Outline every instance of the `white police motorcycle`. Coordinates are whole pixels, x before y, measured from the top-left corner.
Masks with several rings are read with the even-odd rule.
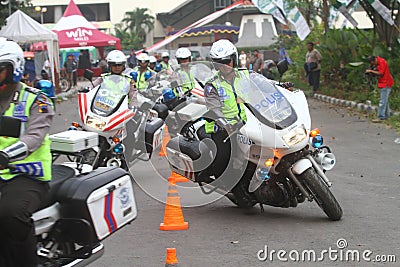
[[[127,171],[117,167],[101,167],[94,169],[90,165],[80,162],[67,162],[60,164],[52,164],[52,179],[49,183],[50,189],[38,211],[32,215],[37,241],[37,252],[39,264],[46,267],[73,266],[85,266],[99,258],[104,252],[104,246],[101,241],[127,225],[137,217],[137,211],[133,187],[133,178]],[[57,154],[82,156],[84,152],[83,146],[90,149],[97,145],[98,138],[94,138],[87,146],[84,141],[80,142],[57,144]],[[20,137],[21,120],[8,117],[1,120],[0,133],[5,136]],[[14,168],[11,162],[7,168]],[[55,137],[51,134],[50,139]]]
[[[305,95],[301,90],[290,88],[284,88],[285,84],[270,80],[257,73],[242,75],[240,86],[236,86],[237,100],[244,104],[247,121],[244,125],[239,125],[230,135],[232,155],[228,167],[219,178],[215,174],[219,166],[213,165],[215,154],[215,146],[211,140],[199,134],[199,129],[204,125],[205,121],[214,119],[204,105],[192,103],[177,111],[175,115],[183,122],[180,126],[180,134],[169,141],[166,151],[171,170],[184,176],[198,184],[204,193],[217,192],[227,196],[231,201],[241,207],[248,208],[258,203],[278,207],[295,207],[306,200],[315,201],[331,220],[340,220],[342,216],[342,209],[329,188],[332,184],[325,173],[334,167],[336,159],[328,146],[324,146],[322,137],[317,130],[311,130],[311,120]],[[202,69],[208,73],[198,73],[198,80],[206,81],[211,79],[227,66],[213,63],[214,68]],[[287,62],[281,62],[277,65],[281,75],[287,70]]]

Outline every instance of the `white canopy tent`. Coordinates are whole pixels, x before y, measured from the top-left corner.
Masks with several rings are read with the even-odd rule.
[[[59,60],[59,49],[58,38],[57,34],[49,30],[39,23],[21,11],[17,10],[11,15],[6,19],[7,24],[1,28],[0,32],[0,36],[10,39],[19,43],[32,43],[45,41],[47,46],[48,58],[51,66],[52,76],[53,83],[55,84],[55,72],[59,73],[60,69]]]

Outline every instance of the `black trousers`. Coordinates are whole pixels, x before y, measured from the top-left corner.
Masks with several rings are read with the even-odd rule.
[[[314,92],[318,90],[319,89],[320,81],[320,70],[316,70],[318,71],[311,71],[309,74],[309,84],[313,86],[313,90]]]
[[[39,181],[22,176],[18,176],[8,181],[0,180],[0,266],[9,267],[29,267],[36,266],[37,262],[36,247],[36,241],[33,222],[31,218],[32,214],[39,209],[41,203],[45,195],[48,191],[49,187],[48,183]]]
[[[228,136],[226,131],[220,131],[216,133],[206,134],[205,130],[205,126],[202,126],[197,132],[200,139],[202,140],[206,138],[210,138],[214,143],[216,147],[216,151],[214,160],[212,164],[213,168],[212,169],[215,177],[220,177],[224,172],[227,168],[231,157],[231,143],[229,138],[225,143],[224,141]]]

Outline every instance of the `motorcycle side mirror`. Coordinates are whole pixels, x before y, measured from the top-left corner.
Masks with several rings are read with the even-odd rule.
[[[288,69],[288,63],[286,59],[282,59],[284,60],[279,61],[277,65],[277,68],[280,75],[282,78],[282,76]]]
[[[84,78],[89,79],[87,80],[92,81],[93,75],[94,77],[94,72],[88,69],[85,69],[84,74]]]
[[[2,115],[1,117],[0,115],[0,136],[12,137],[16,138],[20,137],[21,129],[21,125],[22,123],[20,119],[12,117]]]

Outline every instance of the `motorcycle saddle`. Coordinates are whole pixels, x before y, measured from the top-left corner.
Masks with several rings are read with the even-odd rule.
[[[41,209],[45,207],[49,206],[56,202],[56,198],[58,190],[63,183],[65,181],[75,176],[75,171],[73,168],[63,165],[52,165],[52,179],[49,184],[50,185],[50,189],[44,200],[41,204]]]

